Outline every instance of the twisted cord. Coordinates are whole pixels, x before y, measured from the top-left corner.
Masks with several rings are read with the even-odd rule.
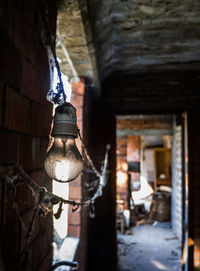
[[[61,104],[65,102],[66,102],[67,98],[66,94],[64,90],[64,84],[63,86],[62,76],[59,64],[57,59],[56,54],[54,47],[54,39],[51,31],[47,14],[47,8],[44,2],[45,1],[41,1],[41,7],[39,16],[42,27],[42,42],[44,46],[47,50],[49,63],[49,67],[52,73],[53,73],[52,68],[56,67],[59,80],[59,84],[58,82],[56,89],[57,88],[58,93],[54,93],[52,87],[50,90],[48,94],[47,93],[48,100],[55,104]]]

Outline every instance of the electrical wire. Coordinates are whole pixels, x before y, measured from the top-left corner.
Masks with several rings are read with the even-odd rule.
[[[56,104],[62,104],[66,102],[67,98],[66,94],[64,90],[64,84],[63,86],[62,76],[59,64],[57,59],[56,54],[54,47],[54,41],[52,33],[50,29],[50,27],[47,14],[47,8],[43,1],[41,1],[41,7],[40,11],[41,11],[39,15],[42,27],[42,41],[44,46],[47,50],[50,69],[50,70],[53,74],[52,67],[52,65],[56,67],[59,80],[59,83],[58,83],[56,88],[58,92],[56,93],[55,94],[53,88],[51,88],[47,95],[47,99],[53,103]]]

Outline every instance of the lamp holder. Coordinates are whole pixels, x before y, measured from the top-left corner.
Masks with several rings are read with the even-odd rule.
[[[52,132],[52,135],[53,137],[58,136],[71,136],[75,138],[79,137],[78,136],[78,132],[76,112],[76,108],[70,103],[67,102],[57,107],[55,111],[54,120],[54,124]]]

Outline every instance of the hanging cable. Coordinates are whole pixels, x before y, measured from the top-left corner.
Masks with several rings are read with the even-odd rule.
[[[62,78],[62,76],[59,64],[57,60],[55,50],[53,44],[54,44],[53,40],[53,36],[51,32],[49,23],[48,18],[48,11],[46,6],[44,0],[42,0],[41,3],[41,11],[40,18],[42,27],[43,25],[42,31],[43,35],[42,36],[42,40],[47,50],[49,62],[49,68],[51,73],[53,74],[54,68],[55,67],[56,67],[58,75],[59,81],[56,88],[57,89],[57,93],[54,91],[52,82],[51,80],[50,89],[47,95],[47,99],[52,102],[52,103],[61,105],[62,104],[66,102],[66,98],[67,98],[65,93]],[[78,135],[80,139],[84,153],[92,169],[95,173],[97,176],[99,180],[97,185],[95,185],[94,190],[96,189],[96,191],[89,201],[86,202],[94,202],[94,200],[98,197],[102,195],[102,190],[103,188],[106,184],[106,178],[108,162],[107,155],[108,157],[108,151],[110,147],[111,146],[107,145],[106,155],[105,158],[103,171],[100,173],[96,168],[92,160],[89,155],[87,150],[85,146],[79,129],[78,130]],[[74,68],[73,72],[75,76],[78,76]],[[61,43],[61,38],[58,31],[58,36]]]
[[[49,63],[49,68],[52,75],[54,72],[54,67],[56,67],[59,80],[59,82],[56,87],[58,93],[54,93],[52,81],[50,85],[51,87],[47,95],[47,99],[54,104],[58,104],[60,105],[66,102],[67,98],[65,92],[60,67],[58,62],[53,44],[54,44],[53,40],[53,36],[51,31],[50,28],[47,16],[47,9],[45,3],[44,5],[44,1],[45,0],[41,1],[41,13],[39,14],[42,27],[42,41],[47,51]]]

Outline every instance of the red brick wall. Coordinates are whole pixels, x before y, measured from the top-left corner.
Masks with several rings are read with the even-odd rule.
[[[122,138],[117,138],[116,142],[116,146],[117,170],[117,174],[123,174],[124,182],[119,182],[121,181],[117,179],[121,177],[117,175],[118,176],[116,180],[116,191],[117,195],[116,196],[118,201],[117,208],[117,209],[121,210],[122,209],[126,209],[127,207],[127,186],[128,176],[127,172],[128,166],[126,156],[127,158],[127,137],[120,137]],[[119,200],[123,200],[123,202],[119,203]],[[118,119],[117,122],[118,124]]]
[[[77,121],[78,128],[80,129],[80,133],[82,134],[83,119],[83,115],[82,114],[83,108],[84,86],[84,80],[82,77],[79,82],[72,82],[72,92],[71,103],[76,107]],[[80,209],[75,212],[72,212],[72,208],[70,205],[69,209],[68,222],[68,235],[79,237],[80,237],[81,218],[80,217],[81,213]],[[70,200],[81,201],[82,197],[81,180],[82,176],[81,175],[74,181],[69,183],[69,198]],[[81,150],[81,143],[79,138],[77,139],[76,140],[76,144],[80,152]]]
[[[1,61],[0,70],[0,163],[6,164],[12,162],[20,164],[29,175],[40,185],[51,189],[51,183],[45,176],[43,169],[43,163],[48,142],[48,137],[51,123],[52,107],[50,103],[46,101],[46,96],[49,86],[49,73],[48,62],[46,52],[41,42],[41,27],[39,16],[40,1],[31,0],[15,1],[8,1],[0,0],[0,30],[1,34],[0,45],[0,57]],[[5,270],[22,270],[19,266],[19,257],[25,246],[24,233],[10,197],[8,187],[2,183],[0,187],[0,199],[1,203],[0,208],[0,244],[1,257],[3,261]],[[31,240],[30,255],[31,256],[30,265],[26,270],[37,271],[47,271],[51,264],[52,248],[52,216],[51,214],[44,218],[38,218],[36,222],[35,229]],[[33,197],[25,185],[17,188],[17,198],[20,202],[19,209],[26,226],[31,218],[33,202]],[[47,1],[48,13],[51,22],[52,32],[55,33],[56,23],[56,10],[55,1]]]
[[[140,156],[141,148],[141,136],[128,136],[127,141],[127,161],[130,162],[140,162],[141,158]],[[137,181],[137,183],[140,179],[140,173],[136,172],[131,172],[131,180],[132,182]],[[153,126],[150,121],[149,124],[147,120],[147,125],[149,128]]]
[[[140,136],[128,136],[127,143],[127,160],[130,161],[136,162],[140,162]]]
[[[125,119],[125,116],[124,119],[120,118],[121,119],[117,119],[117,129],[119,130],[128,129],[134,129],[134,131],[140,130],[153,129],[171,129],[171,124],[170,120],[159,118],[159,115],[158,118],[137,119]]]

